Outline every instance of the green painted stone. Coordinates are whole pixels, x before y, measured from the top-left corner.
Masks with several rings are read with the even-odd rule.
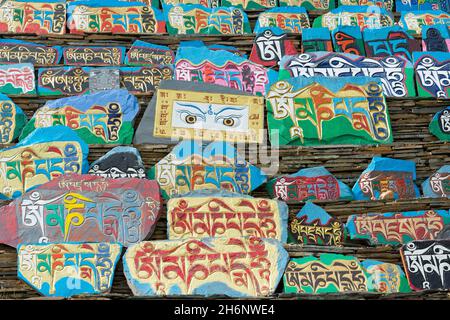
[[[28,120],[26,116],[20,107],[19,107],[8,97],[6,95],[0,94],[0,144],[7,144],[13,142],[19,135]]]
[[[357,258],[351,256],[347,256],[336,254],[322,254],[319,259],[313,256],[309,256],[302,258],[293,258],[289,262],[283,278],[284,284],[284,293],[299,293],[314,294],[331,293],[354,292],[368,292],[368,280],[367,275]]]
[[[441,111],[435,114],[435,115],[429,125],[429,131],[440,140],[443,141],[450,141],[450,106],[448,106],[448,107]]]
[[[369,291],[378,292],[387,294],[392,293],[407,293],[411,292],[406,276],[402,269],[399,265],[369,259],[362,261],[362,265],[367,274],[368,278],[368,287]]]

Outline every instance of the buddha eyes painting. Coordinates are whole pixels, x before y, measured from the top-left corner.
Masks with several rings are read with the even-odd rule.
[[[185,103],[178,101],[174,101],[172,117],[172,125],[177,128],[196,129],[201,129],[214,128],[218,130],[230,130],[240,132],[248,131],[248,123],[249,119],[248,108],[227,105],[203,103]]]

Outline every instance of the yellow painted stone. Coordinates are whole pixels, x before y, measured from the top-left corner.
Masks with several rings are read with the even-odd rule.
[[[288,254],[279,241],[272,239],[263,239],[255,237],[247,238],[208,238],[202,239],[154,241],[143,242],[128,248],[123,258],[124,262],[124,271],[129,285],[135,295],[144,296],[179,295],[225,295],[234,297],[263,296],[272,294],[278,285],[289,258]]]

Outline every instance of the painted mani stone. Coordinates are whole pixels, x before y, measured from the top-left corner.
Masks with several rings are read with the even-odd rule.
[[[157,93],[153,136],[159,138],[196,139],[207,141],[218,140],[218,136],[222,141],[237,142],[263,143],[264,115],[264,98],[255,96],[247,95],[240,91],[227,95],[220,93],[205,92],[201,84],[190,85],[193,90],[183,90],[159,89]]]
[[[319,258],[309,256],[302,258],[293,258],[289,262],[284,275],[284,287],[285,293],[304,293],[311,294],[332,293],[355,292],[368,292],[368,282],[367,275],[357,258],[338,254],[321,254]]]
[[[170,6],[181,4],[198,4],[203,6],[207,8],[214,8],[219,6],[221,1],[217,0],[161,0],[161,4],[163,8],[167,8],[165,7]]]
[[[167,204],[167,216],[168,240],[174,240],[192,238],[221,237],[241,237],[254,236],[262,238],[272,238],[284,243],[287,241],[288,208],[286,204],[280,201],[249,197],[241,194],[219,191],[203,190],[205,191],[195,191],[180,197],[170,199]]]
[[[324,51],[328,51],[332,52],[333,48],[331,39],[330,32],[327,28],[311,28],[307,29],[304,29],[302,33],[302,53],[309,52]],[[294,55],[287,53],[283,55]]]
[[[279,283],[289,258],[288,254],[279,241],[272,239],[252,237],[226,238],[214,238],[156,241],[142,242],[127,249],[123,259],[125,276],[133,294],[137,296],[188,295],[199,295],[203,296],[222,295],[233,297],[259,297],[273,294]]]
[[[0,93],[11,95],[24,95],[22,94],[32,95],[36,93],[35,77],[34,68],[32,64],[28,63],[23,63],[21,64],[12,64],[0,65]]]
[[[268,125],[271,144],[288,145],[313,145],[350,144],[363,145],[392,143],[392,133],[389,116],[380,80],[366,77],[347,77],[341,78],[317,77],[309,78],[299,77],[276,82],[271,87],[267,95]]]
[[[21,243],[37,243],[77,241],[88,242],[119,242],[126,246],[137,243],[152,234],[160,214],[160,197],[157,182],[144,179],[131,178],[117,179],[99,177],[92,175],[83,175],[74,174],[61,176],[26,193],[6,206],[0,207],[0,242],[14,247]]]
[[[20,244],[17,250],[18,258],[18,277],[37,291],[44,296],[59,297],[69,297],[83,294],[92,295],[109,293],[111,289],[113,281],[116,266],[121,254],[122,246],[117,243],[55,243],[51,244]]]
[[[423,51],[429,51],[433,52],[437,51],[444,52],[450,52],[450,32],[447,25],[443,24],[434,24],[436,25],[424,26],[422,28],[422,43]]]
[[[88,174],[94,175],[107,178],[137,178],[142,179],[146,178],[145,168],[139,152],[135,147],[119,146],[112,149],[104,155],[92,163],[89,169]]]
[[[418,11],[411,11],[407,12],[405,11],[401,12],[401,17],[398,24],[405,29],[411,34],[420,35],[424,26],[431,25],[441,24],[448,25],[450,22],[450,14],[443,11],[437,10],[422,10]]]
[[[279,7],[270,9],[260,13],[257,20],[254,30],[254,33],[258,34],[266,28],[276,28],[281,30],[286,33],[301,34],[303,29],[310,28],[310,23],[308,14],[305,8],[301,7]]]
[[[374,32],[370,30],[364,30],[363,33],[366,55],[369,57],[386,57],[393,56],[402,57],[412,61],[412,52],[417,51],[421,51],[420,43],[410,35],[402,28],[398,26],[389,27],[381,28]]]
[[[142,41],[136,40],[128,51],[125,58],[125,64],[131,66],[154,65],[173,65],[175,61],[175,56],[173,52],[169,47],[165,46],[157,45]]]
[[[17,1],[11,0],[5,0],[0,5],[0,33],[19,33],[43,35],[60,35],[65,34],[66,26],[66,1],[62,0],[53,0],[49,1],[39,0],[21,0]]]
[[[131,144],[134,132],[133,126],[134,120],[139,111],[139,105],[136,97],[122,89],[114,90],[100,91],[96,93],[87,95],[70,97],[49,101],[42,107],[36,111],[33,117],[25,127],[20,138],[21,140],[25,138],[37,128],[41,128],[61,125],[66,126],[76,131],[79,136],[88,144]]]
[[[250,25],[248,18],[246,14],[242,9],[234,7],[229,7],[224,6],[220,7],[211,9],[211,13],[208,18],[208,34],[250,34],[252,33]]]
[[[394,4],[394,0],[338,0],[338,7],[345,6],[363,6],[361,5],[368,6],[378,6],[378,7],[386,9],[388,11],[393,11]]]
[[[416,80],[418,91],[418,95],[422,97],[433,97],[446,99],[450,97],[450,52],[414,52],[413,55],[414,65],[414,69],[416,73]]]
[[[409,11],[413,11],[417,10],[421,11],[428,10],[440,10],[448,12],[450,9],[448,0],[410,0],[406,1],[402,0],[395,0],[396,4],[396,12]]]
[[[309,201],[307,201],[303,207],[291,221],[289,227],[295,243],[299,243],[305,245],[315,245],[338,246],[342,246],[344,241],[344,235],[345,229],[343,224],[338,220],[330,216],[325,210]]]
[[[210,50],[205,47],[195,47],[194,51],[192,47],[179,47],[176,57],[175,70],[175,79],[199,83],[210,83],[238,89],[245,92],[257,95],[265,95],[266,91],[266,86],[270,83],[276,81],[278,73],[272,69],[268,69],[244,58],[224,50]]]
[[[221,5],[225,7],[235,7],[246,10],[246,11],[257,10],[262,10],[277,7],[277,0],[221,0]]]
[[[363,35],[359,26],[338,26],[337,28],[332,30],[331,34],[332,34],[333,47],[335,52],[340,52],[344,53],[357,55],[361,56],[365,56],[366,54],[364,46]],[[373,31],[369,29],[369,33],[373,33]],[[325,50],[328,51],[334,51],[332,50]]]
[[[450,198],[450,165],[443,165],[438,171],[433,174],[426,180],[422,184],[422,188],[424,197],[438,198],[443,197]]]
[[[429,125],[429,129],[430,133],[437,137],[439,140],[444,141],[450,141],[450,106],[449,106],[444,109],[436,113],[433,117]]]
[[[287,54],[288,55],[296,54],[297,52],[293,42],[287,39],[287,34],[268,28],[256,35],[253,45],[249,60],[258,64],[268,67],[272,67],[276,66],[283,56]]]
[[[0,145],[4,144],[8,144],[14,141],[18,137],[21,132],[27,121],[27,117],[26,116],[20,107],[19,107],[8,97],[6,95],[0,94]]]
[[[335,1],[325,0],[279,0],[279,6],[282,7],[304,7],[306,10],[310,11],[327,10],[335,8]]]
[[[449,270],[450,258],[450,239],[438,240],[413,241],[403,246],[400,251],[404,269],[405,269],[409,284],[414,291],[431,290],[446,290],[450,289],[450,274]]]
[[[315,52],[313,53],[305,53],[293,56],[284,56],[280,63],[280,71],[279,75],[280,79],[291,77],[314,77],[318,76],[335,77],[352,77],[359,76],[379,78],[383,88],[384,95],[388,97],[414,97],[416,94],[414,84],[414,71],[412,63],[405,58],[392,56],[368,58],[356,55],[343,53],[325,52]]]
[[[413,240],[433,240],[443,229],[445,225],[450,224],[450,215],[447,210],[428,210],[426,211],[416,211],[376,214],[352,215],[348,218],[346,226],[349,235],[351,239],[364,239],[369,241],[373,245],[385,244],[394,245],[403,244]]]
[[[130,67],[120,67],[120,81],[121,87],[127,89],[130,93],[138,95],[144,95],[149,94],[154,92],[159,85],[161,81],[165,80],[169,80],[173,78],[174,73],[173,66],[169,65],[151,65],[153,66]]]
[[[416,176],[416,167],[415,162],[411,161],[379,157],[374,157],[367,168],[363,172],[355,184],[352,189],[355,200],[382,200],[413,199],[419,197],[420,193],[418,188],[415,184]]]
[[[383,8],[380,8],[376,10],[371,9],[369,6],[341,6],[335,9],[334,9],[329,12],[318,17],[314,20],[313,27],[325,27],[332,31],[339,26],[359,26],[361,30],[366,28],[371,29],[378,29],[382,27],[391,26],[394,24],[394,18],[392,13]]]
[[[63,95],[80,95],[88,92],[89,88],[89,67],[58,67],[54,68],[40,68],[38,72],[38,93],[40,96]]]
[[[64,126],[56,126],[54,127],[37,129],[26,138],[14,146],[0,150],[0,170],[5,173],[0,176],[0,199],[10,199],[19,197],[25,192],[67,173],[85,173],[88,168],[87,156],[89,151],[88,146],[72,129]]]
[[[31,42],[12,39],[0,39],[0,64],[14,64],[29,63],[35,66],[45,66],[58,64],[62,55],[62,49],[58,46],[49,47]]]
[[[70,33],[82,34],[85,33],[101,33],[124,34],[158,34],[165,33],[165,22],[162,12],[156,8],[147,6],[141,2],[129,2],[110,0],[106,2],[98,0],[96,1],[78,1],[70,2],[67,7],[67,12],[68,16],[67,23]]]
[[[110,47],[106,46],[102,47],[83,46],[81,47],[64,47],[63,52],[64,64],[68,66],[118,66],[122,65],[124,60],[125,54],[125,47]]]
[[[266,186],[268,192],[270,196],[287,202],[297,202],[309,200],[320,200],[324,201],[343,200],[352,200],[353,198],[352,191],[348,186],[337,179],[324,167],[315,167],[302,169],[295,173],[290,175],[277,177],[269,181]]]
[[[365,260],[361,262],[361,263],[366,273],[368,278],[368,282],[367,282],[369,291],[378,292],[386,294],[395,293],[407,293],[411,292],[406,276],[401,267],[395,264],[389,263],[373,260]]]
[[[153,167],[148,174],[151,179],[155,179],[158,182],[164,197],[169,198],[177,195],[181,195],[192,191],[204,189],[224,190],[243,194],[247,194],[258,187],[265,182],[267,178],[264,172],[257,167],[249,163],[230,145],[224,142],[213,142],[203,147],[201,143],[191,140],[184,140],[173,148],[171,152]]]

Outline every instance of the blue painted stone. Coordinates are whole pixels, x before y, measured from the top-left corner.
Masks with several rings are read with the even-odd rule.
[[[136,40],[128,51],[126,55],[125,62],[126,65],[134,66],[149,65],[173,65],[175,57],[173,52],[170,48],[166,46],[158,45],[139,40]]]
[[[69,173],[86,173],[88,169],[88,163],[87,159],[89,151],[88,145],[70,128],[63,126],[55,126],[53,127],[37,129],[26,138],[14,146],[0,150],[0,169],[7,174],[0,176],[0,199],[11,199],[19,197],[24,193],[61,175]]]
[[[279,7],[270,9],[260,13],[254,28],[254,33],[257,34],[261,32],[264,28],[271,27],[275,27],[281,29],[286,33],[291,33],[298,34],[302,33],[302,29],[310,28],[311,27],[307,10],[304,7],[296,6],[294,7]]]
[[[355,200],[382,200],[413,199],[419,197],[420,193],[418,188],[415,184],[416,176],[416,164],[412,161],[378,157],[374,157],[368,167],[363,172],[355,184],[352,189]]]
[[[435,198],[443,197],[450,198],[450,165],[445,165],[441,167],[441,168],[422,183],[422,188],[424,197],[428,197]]]
[[[125,277],[135,296],[192,295],[210,296],[215,295],[225,295],[231,297],[259,297],[273,294],[280,281],[290,256],[278,240],[253,237],[227,238],[213,238],[153,241],[143,242],[128,248],[123,258]]]
[[[441,141],[450,141],[450,106],[449,106],[444,109],[438,112],[433,116],[432,120],[429,125],[429,131]]]
[[[28,120],[22,109],[18,106],[8,97],[6,95],[0,94],[0,145],[10,143],[14,141],[19,135]]]
[[[193,140],[184,140],[173,148],[171,152],[153,167],[149,171],[148,175],[159,183],[162,193],[165,198],[169,198],[177,195],[181,195],[196,190],[205,189],[226,190],[243,194],[247,194],[258,187],[266,181],[266,175],[262,170],[246,161],[243,156],[238,154],[237,150],[229,144],[224,142],[213,142],[203,147],[201,143]]]
[[[378,292],[387,294],[392,293],[396,293],[400,292],[405,293],[411,292],[406,276],[402,269],[399,265],[373,260],[368,259],[361,262],[362,266],[364,269],[368,278],[368,284],[367,282],[368,290],[371,291]]]
[[[351,189],[345,184],[336,178],[324,167],[314,167],[302,169],[295,173],[290,175],[277,177],[268,182],[266,186],[270,196],[288,202],[298,202],[308,200],[321,200],[325,201],[342,200],[353,200],[353,195]]]
[[[290,231],[294,239],[293,239],[295,243],[315,245],[342,246],[344,239],[344,235],[345,229],[343,224],[338,220],[329,215],[323,208],[309,201],[308,200],[301,210],[297,214],[290,224]]]
[[[68,243],[36,244],[25,244],[19,245],[17,249],[18,257],[18,277],[44,296],[57,297],[69,297],[82,294],[91,295],[108,293],[111,289],[116,266],[121,254],[122,246],[118,243],[88,243],[70,242]]]
[[[137,98],[126,90],[122,89],[115,89],[111,90],[107,90],[81,96],[76,96],[49,101],[42,107],[37,110],[31,120],[25,127],[21,135],[20,140],[22,140],[37,128],[61,125],[69,127],[75,130],[80,137],[88,144],[131,144],[134,133],[134,121],[139,111],[139,106]]]
[[[104,155],[92,163],[89,169],[88,173],[94,175],[110,178],[138,178],[142,179],[146,177],[144,164],[141,158],[139,151],[135,147],[119,146],[112,149]]]

